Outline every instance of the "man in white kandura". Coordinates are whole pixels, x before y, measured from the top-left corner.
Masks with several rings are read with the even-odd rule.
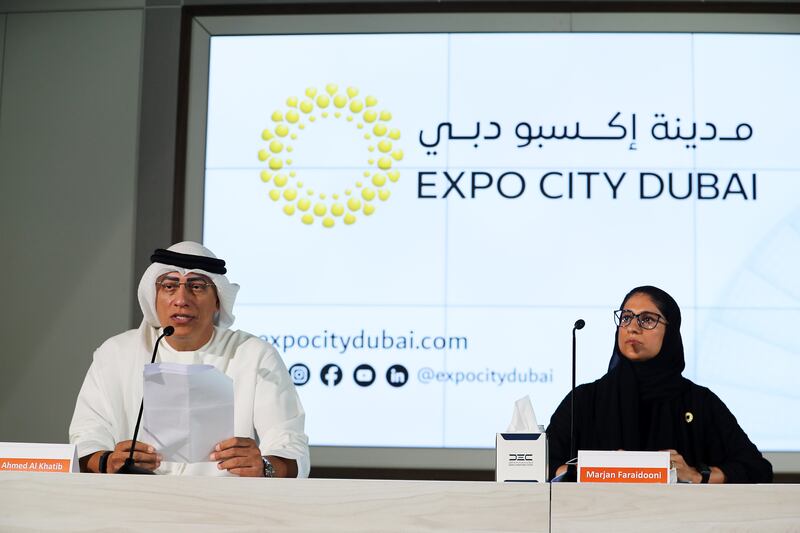
[[[235,318],[231,313],[239,286],[228,281],[224,262],[200,244],[187,241],[156,251],[139,284],[138,297],[144,318],[139,328],[112,337],[97,349],[78,397],[69,431],[71,443],[76,444],[81,468],[84,472],[116,473],[130,453],[133,432],[142,399],[144,365],[149,363],[155,341],[165,327],[172,326],[175,332],[163,340],[158,351],[160,362],[213,365],[233,380],[235,409],[234,435],[218,444],[206,463],[191,464],[162,462],[157,449],[147,443],[137,442],[134,451],[135,465],[159,474],[306,477],[310,469],[308,442],[304,429],[305,414],[293,383],[281,358],[273,346],[248,333],[229,329]]]

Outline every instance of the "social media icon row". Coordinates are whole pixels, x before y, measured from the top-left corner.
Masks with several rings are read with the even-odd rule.
[[[344,375],[342,368],[335,364],[331,363],[323,366],[320,372],[319,377],[323,384],[329,387],[335,387],[342,382]],[[360,364],[353,370],[353,379],[356,384],[362,387],[370,386],[375,382],[377,374],[374,368],[368,364]],[[408,370],[402,365],[396,364],[389,367],[385,374],[386,382],[393,387],[402,387],[408,382]],[[308,366],[302,363],[295,363],[289,369],[289,373],[296,386],[303,386],[311,380],[311,372]]]

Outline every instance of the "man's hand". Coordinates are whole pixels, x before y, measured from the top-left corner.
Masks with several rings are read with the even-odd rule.
[[[133,457],[136,466],[144,468],[151,471],[157,469],[161,463],[161,457],[155,451],[153,446],[137,441]],[[130,440],[120,442],[116,445],[114,450],[108,455],[106,466],[106,473],[116,473],[123,465],[125,460],[129,457],[132,441]],[[100,458],[105,451],[99,451],[87,456],[82,457],[80,460],[81,471],[100,473]]]
[[[242,437],[234,437],[218,443],[209,460],[218,461],[218,468],[227,470],[232,473],[244,477],[264,477],[264,465],[260,450],[253,439]],[[276,456],[267,456],[274,469],[275,477],[297,477],[298,471],[296,461]]]
[[[210,456],[210,460],[214,461],[218,461],[218,468],[227,470],[232,473],[244,477],[264,477],[264,466],[260,450],[253,439],[242,437],[233,437],[217,444],[214,451]]]
[[[153,446],[137,441],[135,445],[133,457],[135,466],[144,468],[152,471],[158,468],[161,463],[161,456],[157,454]],[[108,458],[107,465],[107,473],[116,473],[123,465],[125,461],[129,456],[133,441],[128,440],[120,442],[116,445],[114,450]]]

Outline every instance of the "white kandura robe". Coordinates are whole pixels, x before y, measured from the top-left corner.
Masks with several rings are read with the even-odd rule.
[[[156,361],[189,364],[210,364],[234,380],[234,436],[253,438],[258,442],[262,455],[272,455],[297,460],[299,477],[307,477],[310,469],[308,438],[304,432],[305,413],[285,365],[274,347],[249,333],[215,327],[214,335],[208,343],[196,351],[180,352],[171,348],[164,338],[161,343]],[[143,321],[138,329],[130,330],[109,339],[97,349],[79,394],[69,431],[70,442],[76,444],[79,458],[101,450],[113,450],[116,443],[131,439],[142,399],[144,365],[150,362],[154,344],[161,331]],[[216,462],[186,464],[162,462],[156,473],[191,475],[232,475],[217,468]]]

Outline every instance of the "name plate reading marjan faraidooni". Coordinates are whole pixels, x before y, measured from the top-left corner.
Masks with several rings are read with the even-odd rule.
[[[651,452],[629,451],[604,451],[578,450],[578,482],[618,483],[658,483],[665,484],[670,483],[670,455],[668,451]]]

